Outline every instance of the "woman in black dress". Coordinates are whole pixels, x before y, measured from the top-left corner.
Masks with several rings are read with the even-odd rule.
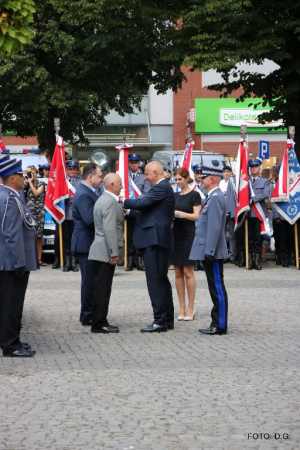
[[[194,302],[196,290],[196,282],[194,274],[194,269],[195,261],[189,260],[190,251],[193,243],[195,232],[195,223],[198,219],[201,206],[201,198],[198,192],[193,190],[188,186],[193,180],[190,178],[189,171],[185,168],[180,167],[174,172],[175,180],[181,191],[175,194],[175,206],[173,231],[174,241],[174,249],[170,255],[169,264],[174,265],[175,275],[175,282],[180,304],[180,310],[178,320],[193,320],[195,316]],[[186,310],[185,297],[185,285],[186,285],[188,297],[188,306]]]

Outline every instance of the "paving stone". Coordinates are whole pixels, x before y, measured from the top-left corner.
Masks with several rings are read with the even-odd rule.
[[[261,271],[248,271],[226,264],[225,269],[225,281],[229,298],[229,333],[225,336],[205,336],[198,333],[199,328],[208,326],[210,322],[211,302],[204,273],[197,271],[196,318],[191,322],[175,322],[175,329],[166,333],[150,335],[140,333],[140,328],[152,322],[152,313],[143,272],[124,272],[123,268],[116,268],[109,313],[109,322],[120,327],[119,335],[96,335],[79,323],[80,299],[80,273],[65,273],[51,269],[50,265],[31,275],[24,307],[22,340],[30,343],[37,352],[35,357],[27,359],[0,358],[0,450],[75,450],[88,449],[139,450],[242,449],[296,449],[300,448],[299,399],[299,370],[300,366],[299,345],[299,298],[300,272],[294,268],[284,269],[269,260]],[[170,271],[176,315],[179,309],[174,280],[174,272]],[[255,433],[269,434],[270,438],[254,439]],[[283,439],[284,433],[288,434],[288,439]]]

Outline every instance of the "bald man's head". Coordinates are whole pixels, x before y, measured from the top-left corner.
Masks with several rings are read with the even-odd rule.
[[[148,180],[150,185],[152,186],[162,179],[164,179],[164,171],[163,167],[160,163],[156,161],[151,161],[153,162],[148,163],[145,168],[145,179]]]
[[[114,173],[108,173],[104,178],[103,182],[105,190],[110,192],[116,195],[117,196],[119,196],[121,191],[123,187],[122,185],[122,181],[119,175]]]

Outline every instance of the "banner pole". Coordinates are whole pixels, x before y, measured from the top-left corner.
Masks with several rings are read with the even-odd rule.
[[[246,266],[247,271],[249,268],[249,256],[248,239],[248,218],[245,218],[245,250]]]
[[[127,220],[125,220],[124,223],[124,269],[127,269]]]
[[[299,271],[299,255],[298,240],[298,236],[297,223],[296,221],[294,225],[295,239],[295,252],[296,266]]]
[[[62,230],[62,223],[60,223],[59,226],[59,240],[60,256],[60,261],[61,269],[62,271],[64,266],[63,259],[63,247]]]

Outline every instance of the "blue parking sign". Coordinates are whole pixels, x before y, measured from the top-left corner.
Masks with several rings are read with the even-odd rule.
[[[270,142],[268,141],[259,141],[259,158],[262,159],[269,159],[270,155]]]

